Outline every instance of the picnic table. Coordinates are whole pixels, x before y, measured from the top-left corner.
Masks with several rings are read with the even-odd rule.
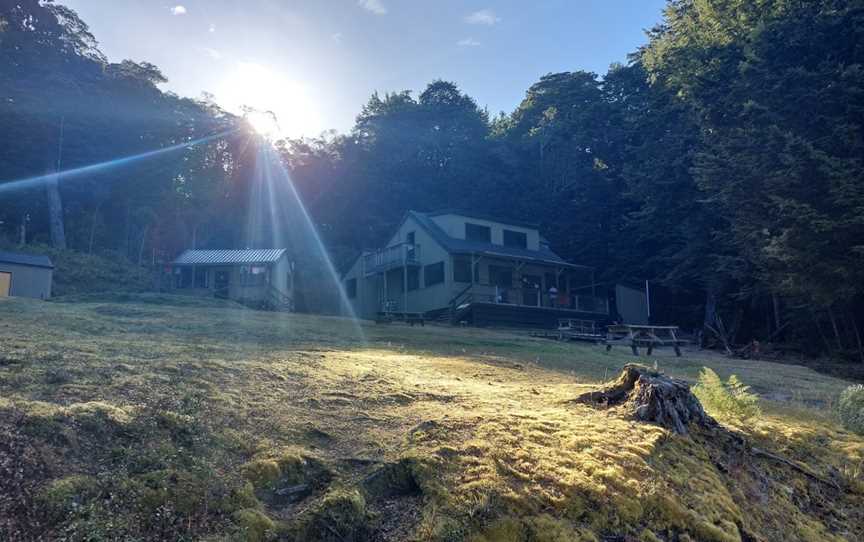
[[[625,345],[630,346],[634,355],[639,356],[638,347],[643,346],[647,347],[646,355],[651,355],[655,347],[672,346],[677,356],[681,356],[680,346],[686,343],[678,338],[679,326],[632,325],[626,324],[615,324],[607,327],[606,346],[607,351],[611,350],[613,345]]]
[[[412,327],[416,324],[425,327],[425,317],[423,313],[417,312],[389,311],[380,311],[376,313],[375,323],[380,324],[389,324],[398,321],[407,323]]]

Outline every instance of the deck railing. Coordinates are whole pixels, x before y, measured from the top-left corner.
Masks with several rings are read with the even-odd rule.
[[[486,284],[477,283],[467,287],[451,300],[450,306],[454,309],[469,303],[484,303],[503,304],[533,307],[566,309],[582,312],[609,315],[609,304],[607,299],[595,296],[558,294],[554,306],[547,293],[540,289],[530,290],[523,288],[510,288]]]
[[[400,243],[376,251],[364,256],[364,269],[367,274],[385,271],[392,268],[402,266],[403,264],[414,265],[419,265],[421,256],[420,245],[416,244]]]

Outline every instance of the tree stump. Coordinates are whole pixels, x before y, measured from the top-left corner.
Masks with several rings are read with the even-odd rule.
[[[636,420],[657,423],[679,434],[687,434],[689,424],[694,423],[704,427],[717,427],[717,422],[706,413],[698,399],[691,393],[689,385],[683,381],[671,378],[642,365],[628,364],[624,368],[616,381],[600,390],[585,393],[576,398],[573,402],[605,406],[623,406]]]

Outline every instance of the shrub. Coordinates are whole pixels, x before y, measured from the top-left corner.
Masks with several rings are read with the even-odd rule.
[[[841,394],[838,403],[837,410],[841,421],[846,428],[852,431],[860,434],[864,434],[864,385],[858,385],[848,386]]]
[[[721,418],[739,421],[744,421],[762,414],[758,402],[758,396],[750,392],[750,388],[742,383],[737,376],[731,375],[725,383],[711,368],[703,367],[697,383],[692,390],[694,394],[711,414]]]

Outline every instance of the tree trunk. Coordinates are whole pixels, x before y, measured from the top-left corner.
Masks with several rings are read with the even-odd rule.
[[[616,381],[600,390],[585,393],[576,398],[573,402],[607,406],[623,405],[635,419],[659,424],[679,434],[687,434],[689,424],[695,424],[705,427],[717,427],[717,422],[706,413],[698,399],[693,395],[687,383],[681,380],[671,378],[641,365],[627,364]]]
[[[854,313],[850,311],[849,317],[852,325],[860,359],[863,365],[864,363],[864,346],[862,346],[862,341],[858,325]]]
[[[149,222],[144,228],[142,234],[138,252],[138,264],[139,266],[143,265],[143,257],[145,244],[147,236],[150,226]]]
[[[26,245],[26,241],[27,227],[26,225],[28,220],[28,213],[22,213],[21,222],[19,228],[19,245],[23,246]]]
[[[775,331],[779,331],[783,326],[781,321],[780,310],[780,302],[778,296],[772,292],[772,304],[774,317]]]
[[[99,210],[98,206],[94,211],[92,217],[90,232],[88,242],[88,254],[92,254],[95,238],[95,234],[97,225],[97,221]]]
[[[833,350],[827,337],[821,326],[820,319],[816,316],[815,312],[811,312],[812,318],[818,332],[826,348],[826,354],[831,355]]]
[[[834,313],[833,308],[829,307],[828,309],[828,313],[837,346],[838,352],[842,352],[843,348],[841,337],[839,331]]]
[[[46,186],[48,201],[49,220],[51,244],[56,249],[67,249],[63,216],[63,209],[61,196],[59,190],[59,174],[52,177],[49,181]]]

